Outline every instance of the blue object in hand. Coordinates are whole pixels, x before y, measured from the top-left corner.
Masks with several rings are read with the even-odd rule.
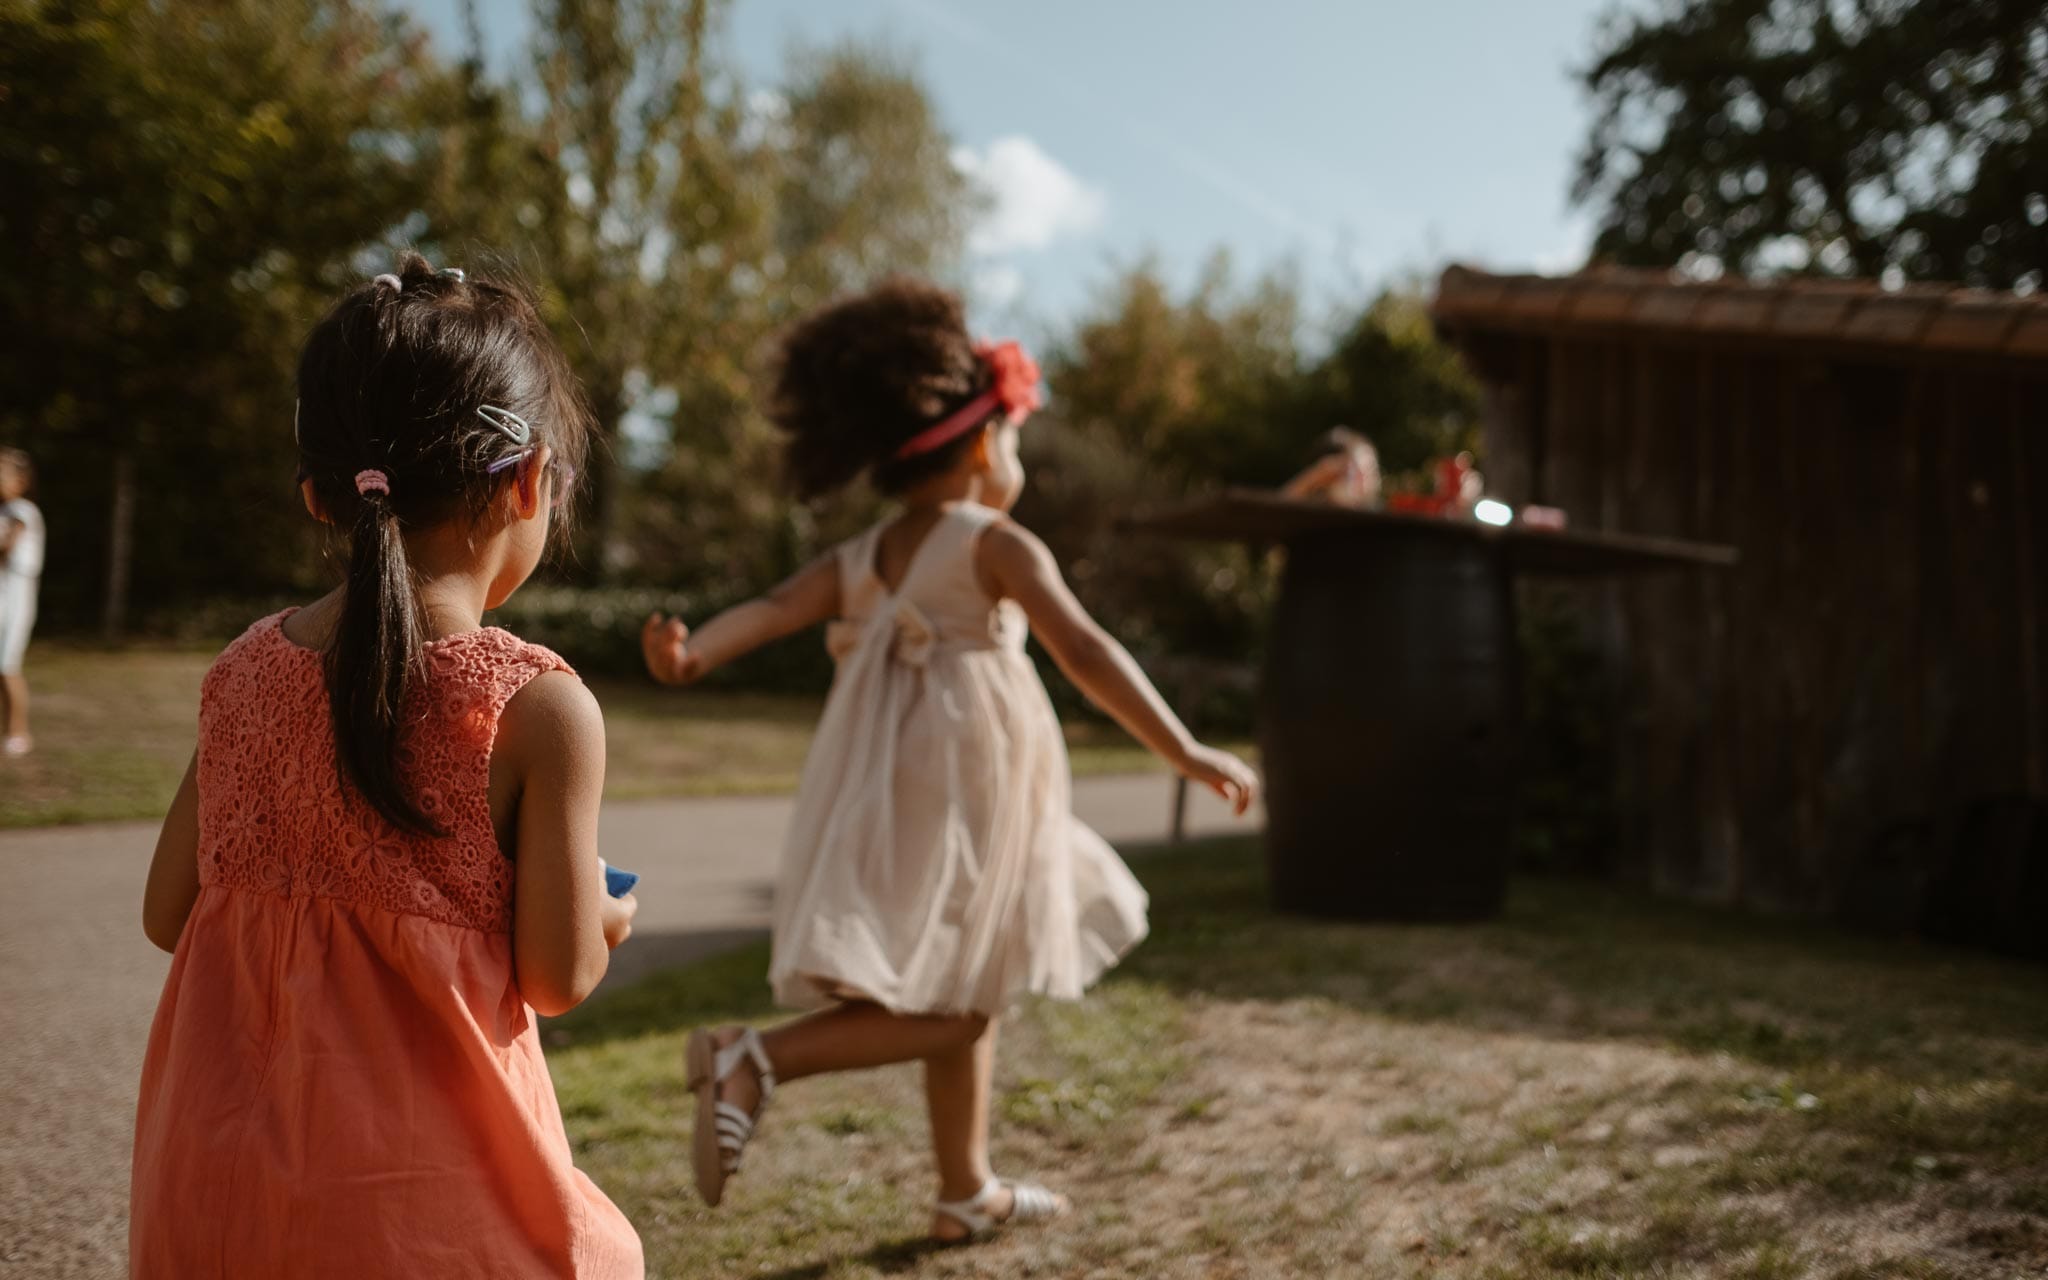
[[[623,897],[632,890],[640,878],[637,874],[608,865],[604,867],[607,893],[614,898]]]

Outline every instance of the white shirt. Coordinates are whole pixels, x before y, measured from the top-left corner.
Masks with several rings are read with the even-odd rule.
[[[21,526],[1,568],[11,574],[28,578],[39,578],[44,562],[45,528],[42,516],[36,505],[24,497],[0,504],[0,520]]]

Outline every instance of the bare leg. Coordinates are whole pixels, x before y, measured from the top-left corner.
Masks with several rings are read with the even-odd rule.
[[[926,1089],[935,1160],[940,1178],[939,1199],[947,1201],[967,1200],[976,1194],[992,1176],[988,1153],[988,1137],[997,1024],[992,1020],[982,1035],[972,1043],[925,1059]],[[932,1233],[942,1239],[959,1239],[966,1229],[952,1217],[936,1215]],[[988,1210],[999,1219],[1009,1212],[1006,1195],[998,1192]]]
[[[977,1015],[897,1015],[869,1001],[845,1003],[786,1022],[761,1033],[762,1045],[780,1083],[824,1073],[863,1069],[923,1059],[972,1045],[983,1034],[988,1020]],[[759,1102],[759,1080],[750,1066],[735,1071],[721,1086],[719,1098],[752,1113]],[[739,1028],[725,1028],[715,1036],[721,1048],[739,1037]]]
[[[971,1043],[925,1059],[926,1092],[935,1159],[940,1177],[940,1198],[948,1201],[971,1197],[989,1179],[988,1133],[996,1028],[993,1020],[983,1034]]]
[[[29,690],[24,676],[17,674],[0,676],[0,704],[5,706],[5,737],[26,739],[29,735],[28,715],[29,711]]]
[[[988,1153],[988,1144],[997,1026],[992,1020],[985,1033],[969,1046],[926,1059],[927,1099],[940,1182],[939,1198],[945,1202],[972,1199],[993,1176]],[[1015,1194],[1007,1183],[991,1194],[982,1209],[997,1222],[1007,1221],[1015,1211]],[[934,1214],[932,1234],[942,1241],[958,1241],[968,1234],[966,1226],[950,1215]],[[1071,1206],[1064,1196],[1054,1196],[1062,1213]]]

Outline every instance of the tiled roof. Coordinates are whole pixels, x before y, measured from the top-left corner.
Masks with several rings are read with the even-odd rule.
[[[1823,343],[1833,346],[2048,359],[2048,298],[1921,284],[1891,291],[1869,282],[1800,278],[1765,282],[1729,278],[1701,283],[1668,272],[1594,267],[1570,276],[1500,275],[1453,264],[1443,272],[1431,311],[1446,330],[1501,330],[1548,333],[1578,331],[1656,331],[1664,335]]]

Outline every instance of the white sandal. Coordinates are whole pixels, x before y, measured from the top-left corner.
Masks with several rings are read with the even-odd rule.
[[[708,1206],[718,1206],[725,1181],[739,1171],[744,1151],[775,1089],[776,1077],[756,1030],[747,1027],[731,1044],[718,1049],[710,1030],[693,1030],[686,1048],[688,1086],[697,1093],[697,1111],[693,1147],[693,1161],[696,1186]],[[733,1074],[743,1060],[752,1063],[758,1078],[760,1098],[753,1114],[718,1099],[719,1085]]]
[[[939,1200],[933,1207],[936,1213],[952,1218],[966,1229],[965,1241],[985,1236],[1004,1226],[1029,1224],[1050,1220],[1063,1215],[1067,1210],[1057,1195],[1039,1184],[1024,1182],[1007,1182],[992,1176],[975,1195],[965,1200],[949,1202]],[[1011,1212],[1001,1220],[987,1212],[987,1204],[997,1192],[1007,1186],[1014,1198]]]

